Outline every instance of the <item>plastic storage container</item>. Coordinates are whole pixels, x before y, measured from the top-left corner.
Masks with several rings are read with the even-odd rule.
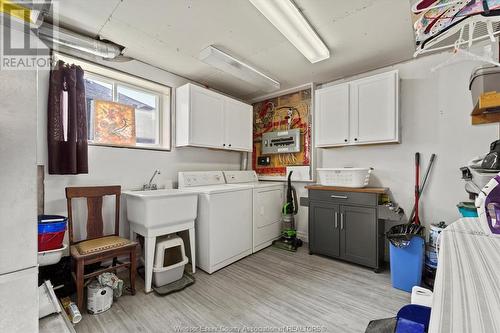
[[[61,248],[64,237],[65,231],[60,231],[62,232],[48,233],[38,234],[38,251],[40,252],[53,250]]]
[[[488,66],[484,67],[480,67],[474,70],[471,76],[469,85],[469,89],[471,93],[473,105],[474,105],[478,102],[479,96],[483,93],[494,91],[500,91],[500,68],[493,66]]]
[[[158,241],[156,247],[156,252],[153,271],[153,283],[156,287],[160,287],[178,280],[182,278],[184,271],[184,266],[188,263],[188,259],[185,254],[184,242],[179,236],[168,236],[167,238],[163,238]]]
[[[66,229],[67,218],[63,216],[53,215],[40,215],[38,218],[38,252],[53,250],[61,248],[65,233]]]
[[[431,246],[427,246],[426,248],[425,257],[425,265],[431,268],[436,269],[437,269],[438,261],[438,253],[436,248]]]
[[[38,252],[38,262],[39,266],[43,266],[52,265],[57,263],[61,260],[63,253],[63,252],[67,247],[67,245],[63,244],[62,248],[51,250]]]
[[[317,168],[319,182],[321,185],[330,186],[346,187],[359,188],[365,187],[369,184],[370,175],[373,169],[371,168]]]
[[[432,307],[433,296],[433,292],[431,290],[417,286],[412,287],[411,304],[424,306],[428,307]]]
[[[393,287],[404,291],[411,292],[414,286],[420,286],[422,277],[424,258],[425,242],[423,238],[419,236],[415,236],[411,238],[407,247],[397,247],[390,243],[390,261],[391,281]]]
[[[457,207],[462,217],[478,217],[477,208],[476,208],[474,203],[472,202],[459,202],[461,203],[457,204]]]
[[[440,236],[442,231],[446,228],[446,224],[443,222],[438,223],[440,224],[431,224],[430,228],[429,229],[429,240],[428,244],[430,247],[439,248]]]
[[[397,318],[397,323],[395,333],[422,333],[427,332],[429,325],[430,320],[431,308],[429,307],[419,305],[411,304],[403,307],[398,311]]]

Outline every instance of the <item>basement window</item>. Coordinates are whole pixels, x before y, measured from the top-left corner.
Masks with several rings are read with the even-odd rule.
[[[170,150],[171,146],[170,119],[170,104],[171,88],[119,71],[114,70],[88,62],[57,55],[64,61],[81,66],[85,73],[84,75],[86,99],[88,141],[90,145],[106,146],[111,147],[164,150]]]

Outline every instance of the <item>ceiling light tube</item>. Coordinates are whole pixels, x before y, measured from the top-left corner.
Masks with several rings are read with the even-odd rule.
[[[331,54],[329,50],[295,5],[291,0],[249,0],[291,43],[292,43],[312,64],[329,58]]]
[[[268,92],[278,90],[280,87],[280,83],[247,64],[246,64],[230,55],[212,46],[209,46],[202,50],[199,55],[199,60],[216,68],[224,72],[232,75],[255,86],[259,87],[264,91]]]

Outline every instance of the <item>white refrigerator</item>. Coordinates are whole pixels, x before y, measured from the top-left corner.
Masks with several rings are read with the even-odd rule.
[[[37,74],[35,70],[0,70],[0,182],[2,190],[0,196],[0,332],[38,332],[37,229],[37,199],[36,190],[37,186],[36,159],[37,124]],[[13,31],[12,38],[23,38],[23,33]]]

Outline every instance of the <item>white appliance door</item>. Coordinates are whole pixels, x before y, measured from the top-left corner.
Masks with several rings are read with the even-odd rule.
[[[0,71],[0,131],[1,135],[0,146],[1,165],[0,170],[0,183],[4,192],[0,201],[0,225],[2,229],[0,233],[0,275],[29,268],[37,265],[37,230],[36,209],[37,205],[36,186],[37,180],[36,157],[36,145],[37,119],[36,90],[37,77],[36,71]],[[15,36],[16,40],[22,40],[24,33],[19,36]]]
[[[252,249],[252,189],[247,189],[243,190],[235,191],[214,194],[210,196],[210,242],[211,264],[213,266],[238,255]]]
[[[270,189],[268,190],[260,190],[256,193],[254,205],[256,214],[255,222],[258,229],[265,227],[269,225],[281,222],[281,210],[284,204],[283,189]]]
[[[18,332],[22,333],[29,332],[38,332],[38,283],[37,279],[38,271],[37,267],[26,269],[12,273],[0,275],[0,332],[7,332],[11,333]]]

